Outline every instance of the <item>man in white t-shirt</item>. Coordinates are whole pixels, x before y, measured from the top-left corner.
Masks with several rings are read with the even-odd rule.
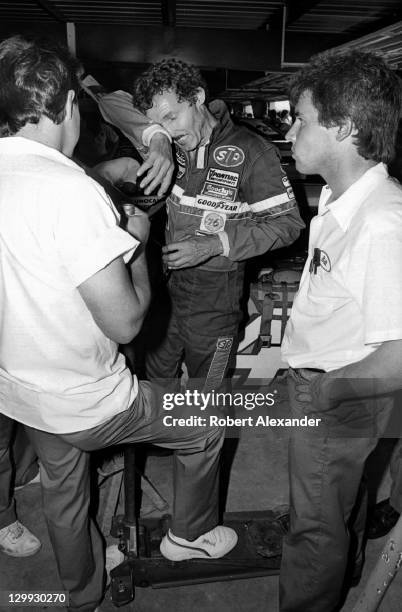
[[[23,424],[40,460],[44,510],[63,588],[70,593],[69,611],[93,612],[102,598],[104,582],[102,539],[89,517],[89,451],[117,444],[145,441],[174,449],[175,497],[171,525],[161,544],[161,554],[172,560],[220,558],[236,545],[237,537],[233,529],[217,526],[219,457],[224,430],[207,426],[175,428],[163,426],[163,394],[166,389],[133,378],[117,348],[119,343],[127,343],[138,333],[149,304],[150,294],[144,248],[150,227],[147,216],[139,211],[128,217],[126,231],[119,226],[120,216],[102,188],[70,159],[79,136],[80,117],[76,97],[79,89],[75,64],[66,51],[49,43],[30,41],[18,36],[0,43],[1,96],[0,109],[0,413]],[[188,416],[187,407],[176,407],[174,417]]]
[[[284,337],[283,356],[290,366],[288,380],[292,417],[311,416],[321,419],[319,426],[304,433],[293,430],[290,442],[289,462],[290,480],[290,532],[284,540],[280,584],[280,612],[332,612],[340,606],[343,588],[350,586],[347,570],[348,558],[355,562],[355,577],[361,571],[365,508],[359,489],[366,459],[385,430],[392,406],[392,394],[402,386],[402,190],[400,184],[389,177],[386,165],[392,158],[395,135],[401,107],[401,92],[397,76],[376,55],[354,50],[343,53],[325,53],[316,57],[295,78],[291,87],[291,100],[295,105],[296,119],[286,137],[293,142],[292,152],[298,170],[305,174],[320,174],[328,183],[322,190],[317,216],[311,222],[308,258]]]

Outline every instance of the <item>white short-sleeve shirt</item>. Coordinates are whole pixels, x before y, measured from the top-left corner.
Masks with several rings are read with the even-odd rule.
[[[20,137],[0,138],[0,412],[32,427],[55,433],[66,433],[88,429],[104,422],[130,406],[137,392],[137,383],[126,367],[124,357],[118,353],[116,343],[106,337],[95,322],[76,287],[121,255],[127,263],[138,243],[118,226],[119,215],[101,186],[87,176],[81,168],[54,148]]]
[[[318,368],[330,371],[361,360],[373,351],[384,341],[402,339],[402,189],[399,183],[389,177],[386,168],[382,163],[371,168],[338,199],[331,202],[331,191],[328,186],[324,187],[319,202],[318,215],[311,221],[308,258],[303,273],[299,291],[294,302],[282,345],[282,357],[292,367]]]

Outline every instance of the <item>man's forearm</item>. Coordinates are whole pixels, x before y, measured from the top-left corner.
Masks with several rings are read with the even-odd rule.
[[[271,217],[267,216],[263,218],[257,216],[239,221],[233,224],[234,227],[224,228],[228,236],[228,251],[227,256],[234,261],[239,261],[263,254],[269,250],[277,249],[292,244],[298,237],[305,225],[301,218],[297,207],[294,208],[276,217]]]
[[[323,374],[312,381],[312,390],[316,397],[316,401],[320,404],[335,405],[342,401],[367,397],[375,397],[393,393],[402,388],[402,340],[396,340],[383,343],[379,348],[362,360],[348,365],[342,368]]]
[[[151,294],[147,264],[144,245],[141,245],[137,248],[138,252],[130,264],[130,270],[133,287],[137,302],[136,308],[136,312],[138,315],[139,325],[141,325],[143,321],[149,306]]]

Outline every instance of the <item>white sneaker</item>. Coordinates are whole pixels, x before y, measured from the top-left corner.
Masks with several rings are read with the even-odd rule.
[[[160,546],[160,550],[163,556],[168,559],[174,561],[178,561],[196,558],[213,559],[221,558],[234,548],[237,543],[238,538],[236,533],[233,529],[223,526],[218,526],[193,541],[190,541],[176,536],[169,530],[162,540]]]
[[[35,536],[23,525],[18,521],[15,522],[5,527],[0,530],[0,551],[8,555],[15,557],[24,557],[33,555],[37,553],[41,547],[41,541]]]
[[[121,564],[124,560],[124,554],[119,550],[118,545],[114,544],[106,547],[106,558],[105,567],[107,575],[107,579],[106,586],[109,586],[111,580],[110,575],[111,570]]]

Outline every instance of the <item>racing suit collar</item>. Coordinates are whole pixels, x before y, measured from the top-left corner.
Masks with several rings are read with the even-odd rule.
[[[225,138],[226,134],[232,129],[233,125],[229,112],[225,103],[221,100],[214,100],[209,104],[208,109],[218,122],[213,129],[209,139],[206,143],[197,148],[195,157],[197,169],[205,169],[208,159],[209,144],[212,142],[216,143]]]

